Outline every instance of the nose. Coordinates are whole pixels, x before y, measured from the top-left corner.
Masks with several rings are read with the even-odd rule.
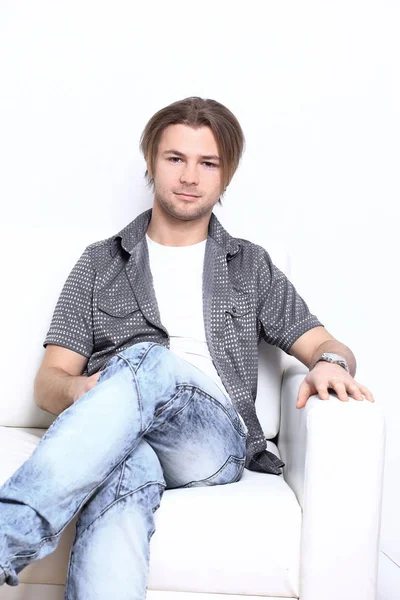
[[[189,162],[185,162],[180,177],[180,182],[189,185],[197,185],[199,182],[198,175],[196,170],[196,166],[194,165],[189,164]]]

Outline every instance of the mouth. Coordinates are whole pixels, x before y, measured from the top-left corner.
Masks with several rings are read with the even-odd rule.
[[[192,199],[198,198],[201,196],[196,195],[181,193],[174,193],[177,195],[183,198]]]

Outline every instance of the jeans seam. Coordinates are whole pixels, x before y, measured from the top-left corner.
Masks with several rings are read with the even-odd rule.
[[[236,482],[240,480],[243,474],[245,466],[245,462],[246,458],[245,456],[242,460],[243,460],[242,467],[238,474],[237,475],[230,483],[232,483]]]
[[[125,460],[122,465],[121,473],[119,479],[115,496],[115,499],[117,499],[119,495],[122,484],[122,480],[125,472],[125,468],[126,462]]]
[[[204,479],[200,480],[194,480],[181,487],[184,488],[192,484],[193,483],[198,483],[207,481],[219,474],[233,458],[233,462],[237,461],[242,464],[245,459],[246,458],[241,458],[234,455],[230,455],[221,467],[214,473],[208,477]],[[233,479],[226,483],[231,483],[235,481],[237,479],[238,475],[237,473],[233,478]]]
[[[151,485],[155,485],[162,486],[165,488],[165,484],[157,480],[147,482],[141,486],[132,491],[125,494],[117,498],[103,509],[100,514],[99,514],[75,537],[74,544],[92,525],[112,507],[120,501],[134,494]]]
[[[196,391],[209,398],[212,402],[223,410],[230,421],[232,425],[236,431],[242,438],[246,438],[247,434],[242,432],[240,426],[241,425],[237,426],[226,407],[210,394],[197,386],[192,384],[188,384],[184,383],[185,384],[179,384],[186,388],[192,389],[193,391],[191,398],[192,399],[195,391]],[[232,403],[233,411],[237,412],[235,408]],[[238,419],[240,421],[239,416]]]
[[[142,401],[140,391],[137,380],[136,373],[131,364],[130,365],[130,361],[123,356],[122,355],[118,355],[126,364],[130,370],[132,375],[133,381],[133,383],[134,387],[135,385],[138,402],[140,417],[140,434],[143,434],[143,420]]]
[[[187,386],[185,385],[187,384],[176,384],[175,389],[178,388],[173,396],[168,400],[159,408],[154,412],[154,418],[156,418],[165,412],[168,408],[177,398],[181,396]],[[148,429],[147,427],[146,432]]]
[[[139,369],[143,361],[151,349],[155,346],[160,346],[160,344],[154,343],[150,343],[152,344],[145,348],[143,350],[142,356],[140,356],[138,364],[135,368],[135,373]],[[117,353],[117,356],[130,364],[128,359],[121,354],[123,353]],[[133,347],[135,346],[130,346]]]
[[[138,364],[135,370],[135,372],[137,372],[141,366],[148,353],[156,346],[160,346],[160,344],[153,343],[152,345],[146,348],[141,358],[140,359]],[[161,347],[163,347],[162,345]]]
[[[195,390],[192,390],[192,393],[191,393],[189,398],[185,404],[176,412],[174,413],[174,417],[181,413],[192,401],[195,393]]]

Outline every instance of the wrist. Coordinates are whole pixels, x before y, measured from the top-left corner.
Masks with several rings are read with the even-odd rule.
[[[331,364],[335,364],[341,367],[348,373],[350,373],[350,369],[348,364],[346,358],[341,355],[335,353],[327,352],[323,352],[317,359],[314,364],[310,369],[310,372],[318,364],[322,362],[326,362]]]

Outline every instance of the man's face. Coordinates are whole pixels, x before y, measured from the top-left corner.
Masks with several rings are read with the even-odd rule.
[[[154,201],[163,211],[180,220],[194,220],[211,213],[221,194],[221,171],[217,145],[214,135],[209,127],[203,126],[197,129],[181,124],[173,124],[164,129],[159,144],[155,165],[154,181],[155,191]]]

